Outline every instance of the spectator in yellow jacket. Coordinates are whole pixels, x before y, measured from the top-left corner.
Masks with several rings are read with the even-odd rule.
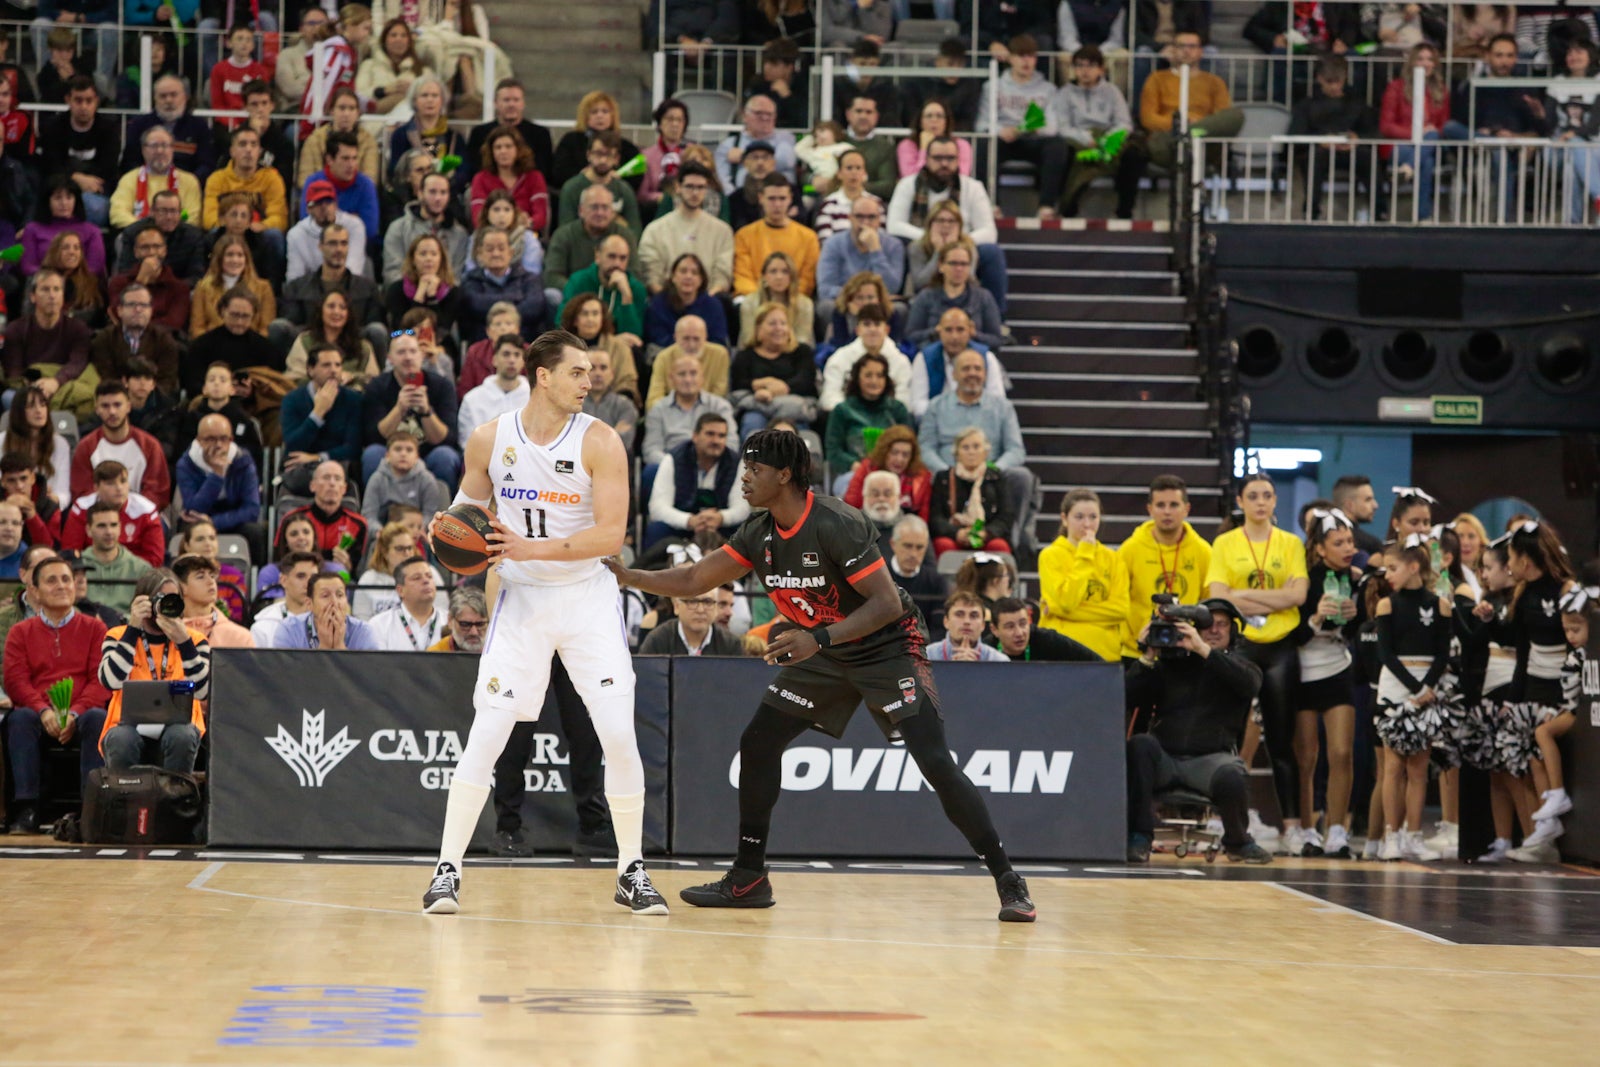
[[[1041,625],[1070,637],[1109,661],[1119,661],[1123,629],[1130,610],[1129,576],[1121,556],[1096,540],[1102,516],[1099,495],[1085,488],[1068,491],[1061,504],[1061,535],[1040,553]]]
[[[209,230],[221,225],[219,199],[228,193],[239,192],[248,194],[253,202],[252,230],[256,232],[276,231],[281,243],[288,226],[287,196],[281,175],[273,168],[261,166],[261,146],[259,134],[253,128],[242,126],[233,133],[230,144],[230,161],[228,165],[213,172],[205,183],[202,228]]]
[[[739,229],[735,235],[734,270],[734,292],[742,297],[756,292],[761,280],[761,273],[768,256],[779,251],[787,253],[796,266],[797,275],[795,282],[808,297],[816,293],[816,274],[820,248],[815,231],[789,217],[792,195],[791,185],[780,174],[767,176],[761,190],[762,218]]]
[[[141,137],[142,165],[123,174],[111,198],[109,215],[112,228],[124,228],[143,218],[150,217],[154,196],[170,188],[175,189],[180,196],[183,214],[189,222],[198,224],[201,210],[201,187],[197,177],[192,173],[178,169],[174,164],[175,141],[172,134],[159,124],[146,129]]]
[[[1117,550],[1129,574],[1130,598],[1128,615],[1122,631],[1122,658],[1136,660],[1140,655],[1136,639],[1153,612],[1152,597],[1157,594],[1173,594],[1181,604],[1196,604],[1207,597],[1207,576],[1211,558],[1211,545],[1186,521],[1191,509],[1185,482],[1175,475],[1163,474],[1151,481],[1146,507],[1151,520],[1141,524]]]

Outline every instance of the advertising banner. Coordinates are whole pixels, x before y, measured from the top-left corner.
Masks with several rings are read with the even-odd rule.
[[[934,663],[948,742],[958,764],[981,791],[1010,855],[1020,859],[1122,860],[1126,845],[1126,805],[1122,671],[1118,664],[1039,663],[1017,664]],[[901,746],[891,746],[862,707],[841,740],[813,730],[796,740],[785,753],[781,796],[774,817],[770,846],[772,855],[971,858],[970,850]],[[759,660],[679,658],[673,661],[673,849],[683,855],[732,855],[738,834],[737,762],[739,737],[777,673]]]
[[[209,843],[214,846],[368,850],[429,851],[438,847],[450,780],[470,729],[477,659],[470,655],[221,649],[213,652]],[[553,704],[541,715],[532,758],[525,772],[524,833],[537,850],[558,852],[570,846],[576,822],[570,791],[568,751]],[[646,849],[665,848],[668,732],[668,665],[665,659],[639,659],[636,723],[647,783]],[[494,829],[492,804],[487,802],[471,847],[486,847]]]

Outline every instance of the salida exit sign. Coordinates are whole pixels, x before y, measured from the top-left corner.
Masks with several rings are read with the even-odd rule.
[[[1483,421],[1483,400],[1481,396],[1437,395],[1429,397],[1382,397],[1379,402],[1379,418],[1385,421],[1425,422],[1436,425],[1481,425]]]

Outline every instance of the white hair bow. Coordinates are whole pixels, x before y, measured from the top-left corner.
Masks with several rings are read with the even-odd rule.
[[[1457,528],[1455,521],[1450,523],[1436,524],[1431,528],[1430,535],[1433,540],[1440,540],[1444,531],[1449,530],[1453,531]]]
[[[703,553],[699,545],[692,542],[686,544],[670,546],[667,553],[672,567],[677,567],[699,562],[703,557]]]
[[[1318,508],[1311,511],[1311,515],[1319,521],[1318,527],[1320,532],[1327,533],[1338,527],[1353,527],[1353,523],[1340,508],[1322,509]]]
[[[1396,496],[1405,499],[1416,499],[1421,500],[1431,505],[1438,503],[1437,499],[1418,487],[1394,486],[1390,489]]]
[[[1584,612],[1591,604],[1600,605],[1600,586],[1576,586],[1561,597],[1559,606],[1562,613],[1578,614]]]
[[[1536,534],[1540,528],[1540,523],[1536,520],[1526,520],[1517,528],[1522,532],[1532,534]]]
[[[1430,535],[1426,533],[1412,533],[1407,536],[1403,544],[1404,549],[1408,549],[1420,547],[1426,548],[1430,543],[1432,539]]]

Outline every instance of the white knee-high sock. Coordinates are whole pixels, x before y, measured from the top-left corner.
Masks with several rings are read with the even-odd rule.
[[[607,794],[607,801],[611,812],[613,828],[618,846],[618,873],[622,874],[633,861],[642,860],[642,826],[645,803],[645,793],[641,792],[623,795]]]
[[[452,864],[458,873],[462,871],[463,857],[484,805],[491,792],[491,787],[464,781],[459,776],[453,778],[450,786],[440,851],[439,862]]]

